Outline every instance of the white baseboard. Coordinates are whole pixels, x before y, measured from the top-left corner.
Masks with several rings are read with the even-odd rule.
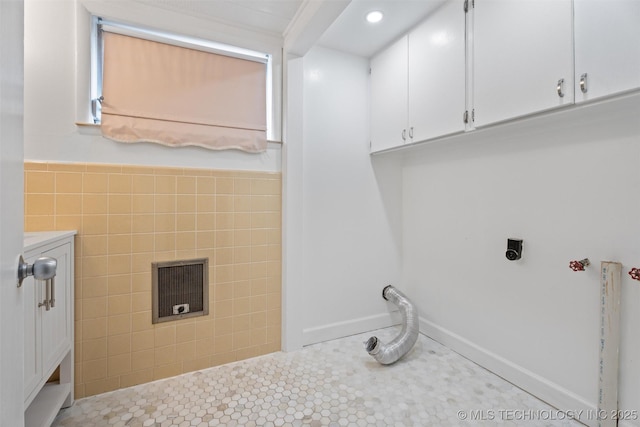
[[[330,324],[312,328],[303,329],[303,346],[340,338],[377,329],[393,326],[401,323],[402,319],[398,311],[394,311],[376,315],[340,322]]]
[[[545,402],[558,409],[564,411],[585,414],[579,421],[589,426],[597,426],[597,420],[587,418],[595,418],[596,410],[596,405],[585,400],[581,397],[547,379],[540,376],[512,362],[479,346],[472,342],[425,319],[420,318],[420,332],[508,381]],[[632,423],[625,426],[632,427]],[[620,426],[624,426],[621,421]]]

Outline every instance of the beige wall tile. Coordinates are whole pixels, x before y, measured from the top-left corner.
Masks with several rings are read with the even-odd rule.
[[[117,295],[130,294],[131,290],[131,275],[110,275],[107,280],[108,294],[111,295]]]
[[[83,219],[82,225],[81,236],[94,235],[104,234],[108,233],[108,215],[95,215],[89,214],[85,211],[83,211]],[[84,196],[83,198],[83,204],[84,202]]]
[[[27,194],[25,198],[26,207],[25,212],[26,215],[54,215],[54,194],[38,194],[34,193],[32,194]]]
[[[76,291],[76,301],[81,302],[90,298],[106,296],[108,293],[108,276],[103,276],[80,281],[76,281],[75,286],[81,288],[81,295]],[[78,312],[76,308],[76,317],[78,316]],[[81,309],[83,307],[77,307]]]
[[[110,336],[124,334],[132,332],[132,315],[128,313],[125,314],[117,315],[112,315],[108,317],[108,335]]]
[[[25,188],[27,193],[55,193],[55,174],[50,172],[32,171],[26,171],[25,176]]]
[[[95,339],[105,337],[107,336],[107,318],[101,317],[102,318],[87,319],[82,321],[83,339]]]
[[[200,195],[196,201],[196,211],[200,213],[211,212],[216,212],[216,196],[210,195]]]
[[[128,214],[115,214],[108,216],[108,226],[109,234],[130,234],[132,230],[132,216]]]
[[[169,214],[159,214],[155,215],[155,228],[154,230],[156,233],[161,232],[175,232],[176,226],[176,216],[173,212]]]
[[[133,332],[131,336],[131,349],[133,352],[150,349],[154,348],[154,329],[148,329],[148,330]]]
[[[128,214],[132,213],[132,196],[129,194],[108,194],[108,214]]]
[[[129,255],[132,251],[132,240],[130,234],[112,234],[111,231],[108,237],[108,251],[109,255],[125,254]]]
[[[153,381],[153,367],[148,369],[144,370],[121,375],[120,378],[120,387],[124,388],[146,383]]]
[[[103,215],[108,213],[108,198],[106,194],[90,194],[84,193],[82,199],[82,211],[83,215],[87,215],[91,214],[98,215],[98,214]]]
[[[131,372],[131,353],[127,353],[125,354],[120,354],[111,356],[108,358],[107,373],[110,377],[123,374]]]
[[[165,176],[161,175],[155,177],[155,188],[156,194],[161,194],[176,195],[176,189],[177,185],[176,180],[176,176]]]
[[[176,179],[176,186],[177,184],[176,190],[178,194],[196,194],[196,177],[190,176],[178,176]]]
[[[176,344],[176,329],[175,325],[167,325],[169,326],[156,327],[154,331],[154,347],[163,347]]]
[[[90,339],[82,341],[81,348],[82,346],[82,361],[88,361],[100,359],[105,359],[107,356],[107,338]]]
[[[132,371],[136,371],[145,370],[149,368],[154,366],[154,360],[155,350],[153,348],[145,350],[137,351],[132,352],[131,357],[131,362]]]
[[[176,345],[169,345],[171,346],[159,347],[155,346],[154,361],[154,365],[157,366],[165,365],[175,363],[176,359]]]
[[[187,323],[181,323],[176,325],[176,343],[179,344],[186,342],[195,340],[195,322],[191,322]]]
[[[174,194],[169,195],[165,194],[160,195],[155,195],[155,213],[172,213],[176,212],[176,195]]]
[[[26,231],[49,231],[55,228],[55,217],[50,215],[26,215],[25,218],[25,222],[24,226]]]
[[[149,214],[155,212],[155,198],[153,194],[134,194],[131,199],[131,212],[134,214]]]
[[[279,349],[280,342],[281,182],[280,175],[271,173],[111,165],[38,163],[25,163],[25,229],[32,230],[76,229],[76,319],[75,323],[77,368],[76,389],[79,397],[195,370]],[[210,315],[155,325],[151,324],[151,262],[186,258],[209,257]]]
[[[112,194],[131,194],[132,190],[132,183],[131,176],[127,174],[108,174],[108,192]]]
[[[107,358],[97,359],[83,362],[82,374],[84,381],[88,382],[93,380],[102,379],[106,378],[107,374]]]
[[[108,336],[108,350],[107,354],[110,359],[112,356],[125,354],[129,355],[132,350],[132,334],[124,334],[120,335]],[[111,372],[109,375],[112,376]]]
[[[131,294],[132,306],[132,312],[134,313],[146,311],[150,312],[152,308],[151,297],[151,292],[137,292]]]
[[[251,180],[246,178],[235,178],[234,181],[234,194],[241,195],[250,195],[251,193]]]
[[[106,255],[108,254],[108,235],[89,235],[83,237],[80,244],[83,257],[93,256]]]
[[[124,253],[126,254],[114,255],[108,255],[108,274],[131,274],[131,253]]]
[[[153,371],[154,373],[154,380],[171,377],[178,375],[182,373],[182,362],[174,363],[167,365],[154,367]]]
[[[81,173],[56,172],[55,175],[55,193],[81,193],[83,190],[83,177]]]
[[[107,313],[107,297],[101,296],[103,297],[89,298],[84,298],[82,301],[82,310],[84,314],[84,320],[97,318],[106,317]]]
[[[185,214],[176,214],[176,231],[196,231],[196,215],[193,213],[189,213]]]
[[[216,178],[210,177],[197,177],[197,194],[202,195],[210,195],[216,193]]]
[[[86,195],[86,193],[108,193],[108,175],[103,173],[84,173],[82,179],[83,191]]]
[[[152,314],[150,309],[146,311],[134,312],[131,315],[131,325],[132,331],[140,331],[149,330],[153,328],[152,321]],[[147,295],[151,295],[150,291]]]
[[[155,192],[155,180],[153,175],[132,175],[132,194],[146,194],[153,195]]]

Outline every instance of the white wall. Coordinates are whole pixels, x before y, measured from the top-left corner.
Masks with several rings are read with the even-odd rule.
[[[640,317],[640,283],[629,278],[627,271],[640,265],[640,199],[637,192],[640,187],[640,93],[625,99],[526,120],[454,138],[407,152],[403,180],[403,242],[405,284],[422,317],[422,331],[562,409],[594,408],[597,402],[598,374],[600,260],[618,261],[623,264],[621,319],[622,333],[620,356],[620,409],[640,409],[640,342],[636,336]],[[522,260],[510,263],[504,256],[508,237],[525,239]],[[592,261],[586,272],[572,272],[568,261],[587,257]]]
[[[250,154],[235,150],[217,151],[206,150],[198,147],[170,148],[155,144],[124,144],[102,138],[97,129],[76,126],[76,121],[88,121],[89,42],[90,14],[78,0],[25,0],[25,159],[35,161],[84,162],[250,170],[279,171],[281,167],[281,144],[269,144],[268,150],[261,154]],[[85,1],[94,11],[106,14],[110,17],[175,31],[182,31],[198,37],[208,37],[220,42],[242,44],[249,48],[272,49],[278,40],[256,41],[261,39],[245,32],[227,30],[226,36],[195,18],[180,18],[162,11],[138,10],[141,6],[125,2]]]
[[[288,71],[304,73],[302,83],[288,88],[302,93],[290,93],[289,97],[302,102],[302,140],[295,140],[295,132],[287,137],[287,155],[285,181],[302,183],[284,211],[288,218],[286,225],[300,224],[301,235],[287,241],[287,254],[295,253],[302,265],[285,267],[285,295],[294,289],[302,308],[291,306],[297,302],[287,302],[285,316],[290,313],[301,322],[294,326],[302,329],[302,345],[334,338],[391,324],[388,308],[381,295],[384,285],[400,281],[401,219],[400,169],[392,157],[372,163],[369,154],[368,121],[368,63],[366,59],[323,48],[315,47],[302,58],[303,64]],[[287,333],[295,339],[295,330]]]

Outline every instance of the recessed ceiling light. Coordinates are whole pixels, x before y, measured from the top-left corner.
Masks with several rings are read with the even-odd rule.
[[[370,11],[366,16],[366,20],[370,23],[376,23],[381,21],[383,17],[383,13],[380,11]]]

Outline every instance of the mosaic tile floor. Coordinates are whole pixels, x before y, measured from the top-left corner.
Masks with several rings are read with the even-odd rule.
[[[581,426],[539,400],[439,344],[421,335],[415,347],[395,365],[382,366],[367,354],[362,343],[373,334],[387,343],[398,334],[399,328],[388,328],[310,346],[296,352],[272,354],[78,400],[72,407],[61,411],[53,425],[68,427],[156,427],[261,426],[423,426],[505,425],[520,426]]]

